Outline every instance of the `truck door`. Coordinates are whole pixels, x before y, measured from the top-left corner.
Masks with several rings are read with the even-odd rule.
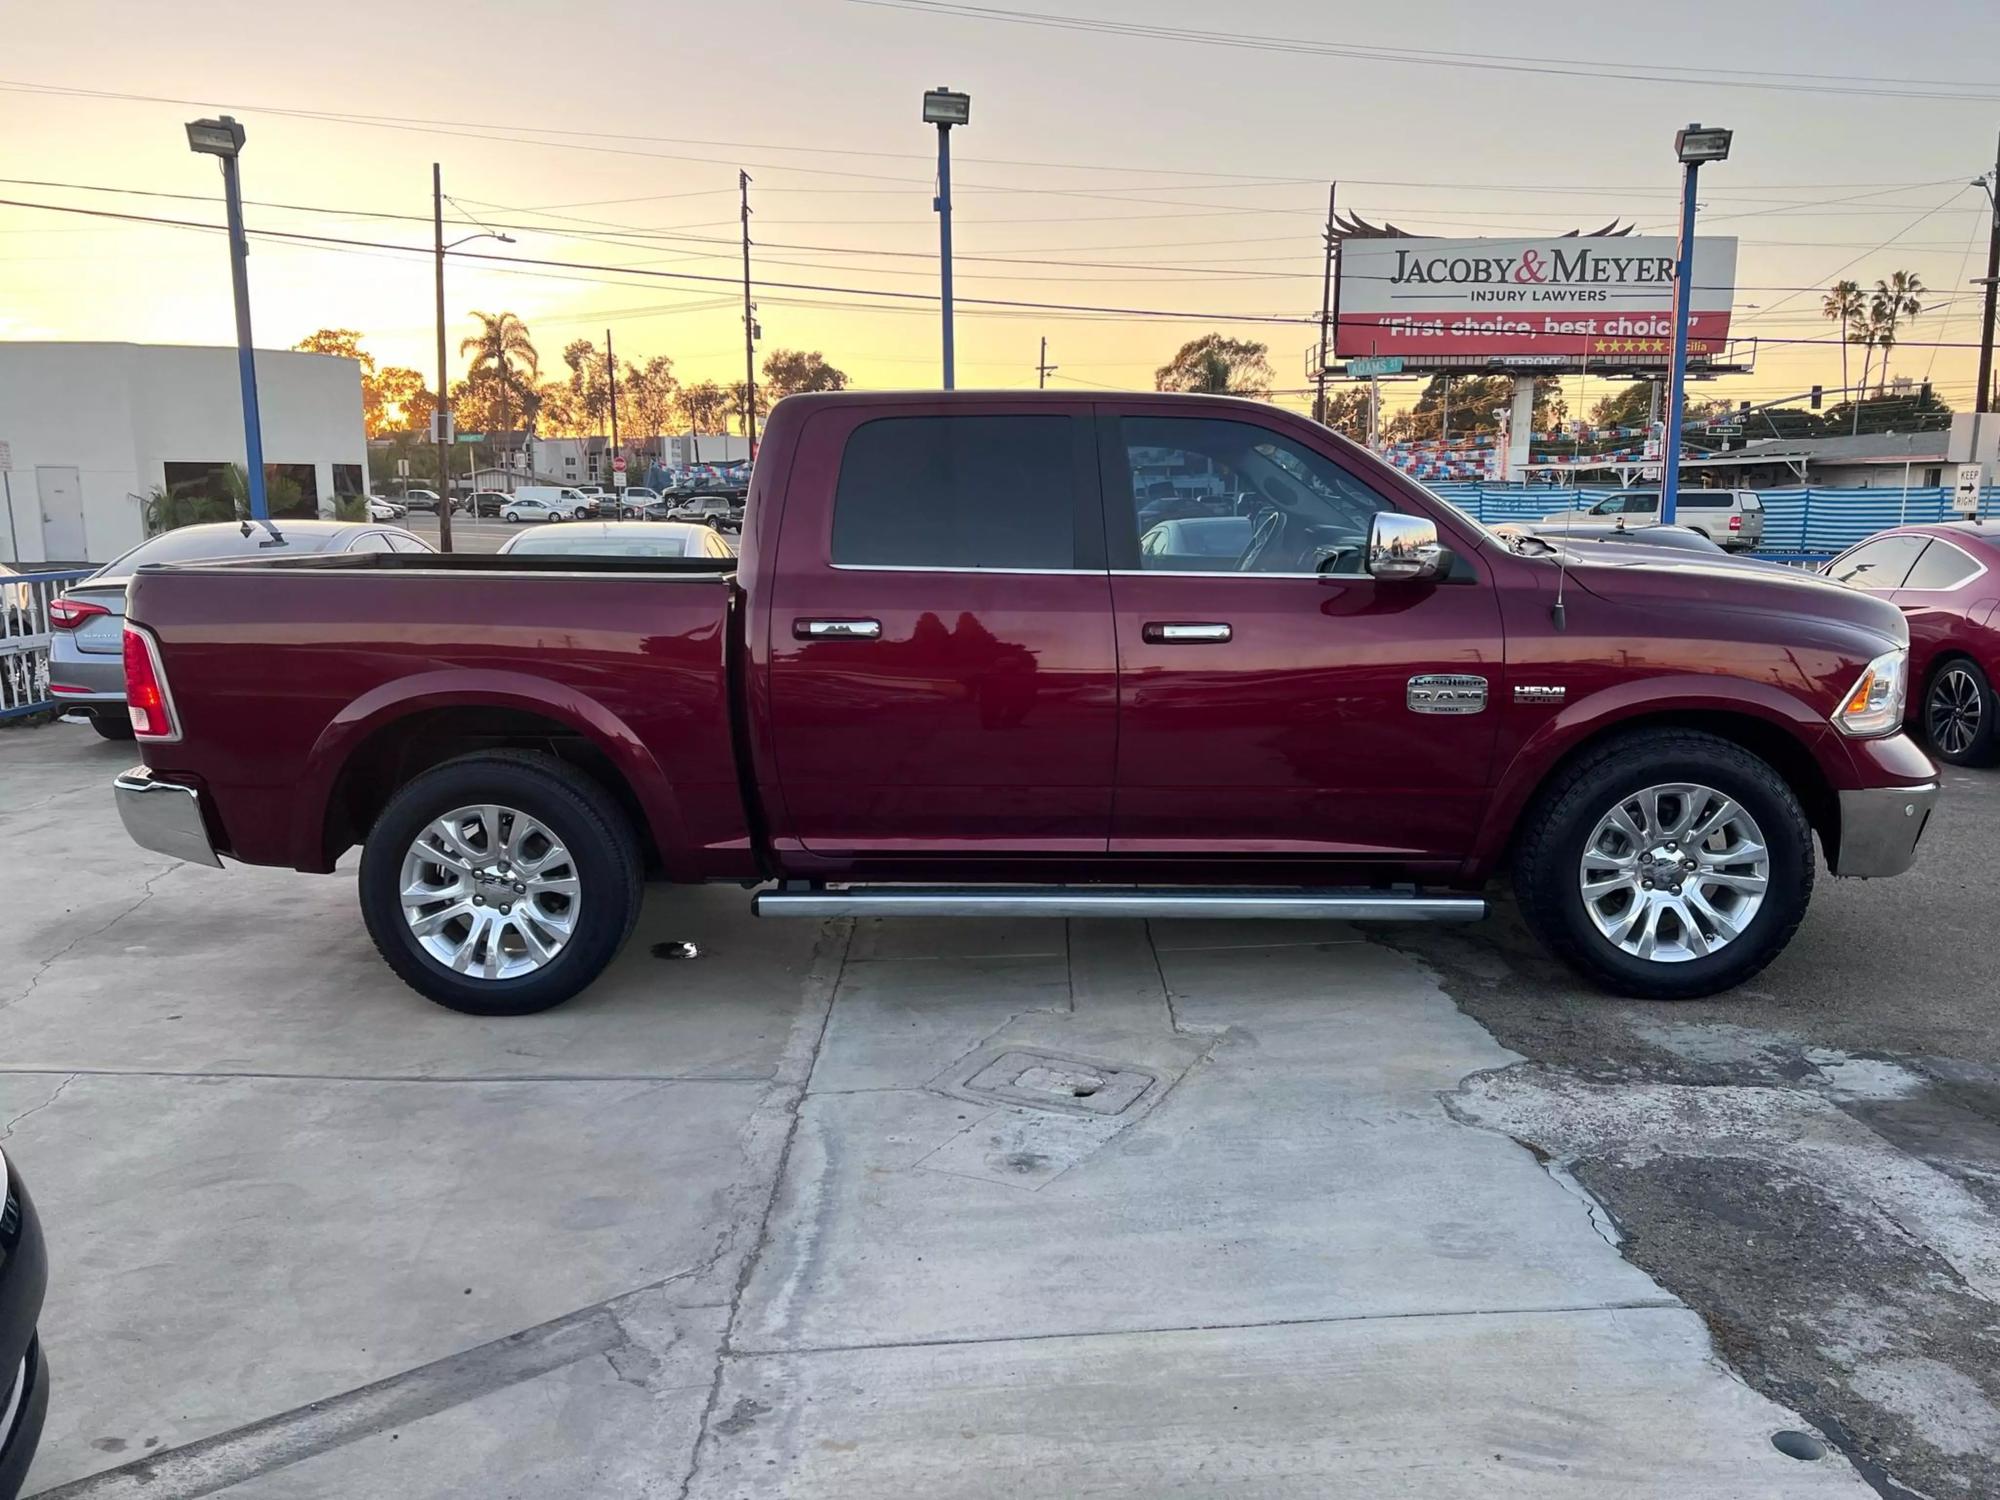
[[[1108,844],[1116,731],[1116,660],[1090,404],[996,399],[989,402],[833,404],[806,416],[787,484],[767,619],[769,737],[777,776],[773,836],[779,846],[836,856],[1103,852]]]
[[[1440,539],[1459,555],[1451,578],[1427,583],[1378,583],[1364,571],[1369,528],[1376,511],[1416,509],[1305,423],[1216,415],[1178,415],[1137,405],[1120,415],[1108,406],[1101,427],[1105,503],[1120,665],[1121,713],[1112,853],[1156,855],[1460,857],[1470,849],[1485,804],[1501,704],[1503,635],[1495,591],[1469,540],[1440,525]],[[1167,515],[1134,494],[1133,475],[1166,464],[1219,478],[1200,513]]]

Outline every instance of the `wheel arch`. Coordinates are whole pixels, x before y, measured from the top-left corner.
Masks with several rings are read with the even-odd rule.
[[[550,752],[601,784],[630,819],[649,869],[681,877],[689,846],[675,793],[658,762],[630,728],[599,703],[561,684],[502,672],[457,672],[398,679],[357,701],[323,731],[302,772],[293,841],[298,869],[330,870],[342,851],[361,841],[395,789],[437,764],[480,749],[529,748]]]
[[[1667,704],[1654,709],[1599,719],[1535,755],[1527,745],[1504,776],[1474,856],[1472,876],[1485,876],[1503,864],[1511,854],[1520,833],[1523,817],[1540,793],[1578,761],[1613,740],[1667,730],[1702,730],[1748,751],[1768,763],[1791,788],[1826,850],[1839,848],[1840,816],[1838,794],[1794,718],[1746,703],[1731,708],[1709,704]]]

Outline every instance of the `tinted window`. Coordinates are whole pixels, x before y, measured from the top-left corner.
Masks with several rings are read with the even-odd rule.
[[[1077,566],[1077,420],[1064,416],[887,417],[862,424],[847,440],[835,497],[831,559],[835,564],[986,569],[1069,569]]]
[[[1866,543],[1838,559],[1829,567],[1828,576],[1839,582],[1865,588],[1892,589],[1901,587],[1926,539],[1920,536],[1894,535]]]
[[[1146,570],[1231,571],[1272,574],[1361,573],[1374,514],[1394,508],[1382,495],[1316,451],[1260,425],[1222,418],[1120,418],[1119,427],[1126,463],[1125,486],[1140,543],[1140,566]],[[1178,522],[1150,544],[1145,540],[1168,522]],[[1221,518],[1233,518],[1235,526],[1202,525]]]
[[[1731,507],[1733,500],[1729,492],[1719,491],[1681,490],[1677,499],[1677,508],[1710,509],[1726,509]]]
[[[1934,540],[1927,546],[1903,585],[1907,588],[1939,590],[1953,588],[1973,576],[1980,566],[1965,553],[1948,543]]]

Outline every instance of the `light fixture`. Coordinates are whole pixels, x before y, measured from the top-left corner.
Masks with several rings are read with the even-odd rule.
[[[924,93],[922,118],[925,123],[949,127],[969,123],[970,95],[941,87]]]
[[[185,126],[189,146],[192,152],[234,159],[240,152],[246,140],[243,126],[227,114],[218,119],[205,119],[189,122]]]
[[[1729,154],[1733,131],[1721,128],[1704,128],[1698,125],[1692,125],[1676,134],[1676,149],[1678,160],[1684,164],[1699,164],[1726,160]]]

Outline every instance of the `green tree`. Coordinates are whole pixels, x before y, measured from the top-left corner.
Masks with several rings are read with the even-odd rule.
[[[743,382],[737,382],[729,387],[728,400],[729,409],[737,423],[739,432],[748,435],[748,424],[745,414],[747,384]],[[768,387],[759,384],[755,389],[756,414],[759,422],[769,415],[773,397]]]
[[[714,434],[720,431],[731,405],[731,394],[711,380],[694,385],[681,387],[677,403],[681,415],[695,439],[694,460],[699,461],[699,437],[705,433]]]
[[[1899,326],[1904,319],[1914,321],[1925,309],[1920,297],[1928,291],[1916,273],[1898,270],[1885,280],[1878,280],[1869,300],[1868,318],[1874,342],[1882,351],[1876,389],[1879,398],[1886,387],[1890,352],[1896,343]]]
[[[812,392],[844,390],[850,378],[844,372],[826,362],[820,352],[774,349],[763,364],[764,383],[773,402],[788,395]]]
[[[320,329],[292,346],[296,351],[355,359],[360,364],[364,427],[368,437],[379,437],[393,431],[428,425],[430,406],[424,403],[420,411],[412,409],[421,401],[432,401],[419,372],[403,367],[377,367],[375,360],[361,347],[362,334],[352,329]]]
[[[677,407],[679,384],[673,374],[673,361],[665,355],[654,355],[642,365],[626,364],[620,378],[620,397],[626,435],[647,438],[661,436],[672,423]]]
[[[1351,386],[1328,394],[1325,423],[1327,427],[1357,443],[1365,442],[1367,435],[1369,399],[1366,388]]]
[[[602,434],[607,430],[610,407],[610,385],[606,362],[591,340],[577,339],[565,346],[562,357],[569,370],[570,416],[584,430],[577,435]]]
[[[1268,399],[1273,381],[1267,344],[1233,339],[1211,332],[1184,344],[1169,362],[1155,371],[1156,389],[1161,391],[1228,394]]]
[[[480,423],[474,430],[490,427],[502,433],[512,432],[512,414],[518,411],[531,418],[534,408],[534,382],[540,371],[540,359],[526,326],[513,312],[491,314],[475,311],[471,315],[481,323],[479,332],[460,341],[460,355],[472,354],[465,384],[468,394],[482,393],[496,421]]]
[[[1843,396],[1849,387],[1848,346],[1859,341],[1858,330],[1862,325],[1866,312],[1864,298],[1859,284],[1851,280],[1842,280],[1832,284],[1822,301],[1822,314],[1827,320],[1839,323],[1841,332],[1842,374]]]

